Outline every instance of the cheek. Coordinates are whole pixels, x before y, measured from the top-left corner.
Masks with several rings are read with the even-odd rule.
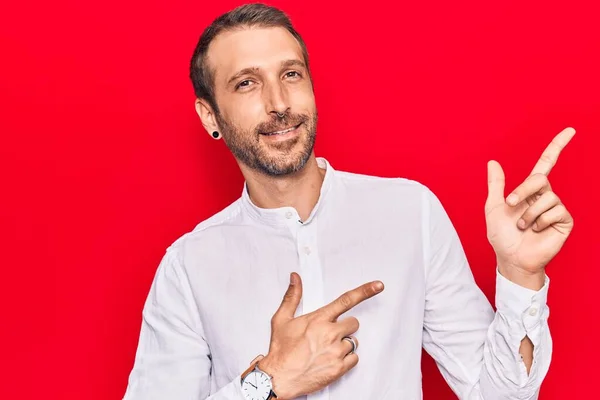
[[[292,106],[292,111],[295,107],[296,112],[310,112],[312,113],[316,111],[316,107],[314,94],[309,84],[308,88],[305,87],[296,89],[291,92]]]
[[[264,119],[264,107],[259,99],[253,99],[249,97],[242,99],[237,99],[236,101],[229,102],[225,108],[226,110],[226,114],[231,122],[237,127],[245,130],[252,129]]]

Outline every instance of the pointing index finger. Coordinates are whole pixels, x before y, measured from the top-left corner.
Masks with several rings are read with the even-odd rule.
[[[328,320],[335,321],[340,316],[362,302],[376,295],[382,291],[384,287],[383,283],[379,281],[374,281],[362,285],[341,295],[335,300],[321,309],[322,312]]]
[[[549,174],[556,163],[561,152],[575,135],[575,129],[568,127],[555,136],[550,144],[546,148],[538,161],[529,175],[538,174],[550,175]]]

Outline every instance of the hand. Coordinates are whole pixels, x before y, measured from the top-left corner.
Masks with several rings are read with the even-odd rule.
[[[576,133],[572,128],[567,128],[558,134],[545,150],[525,181],[520,185],[504,200],[505,177],[500,164],[495,161],[488,162],[488,196],[485,207],[488,240],[494,249],[500,271],[504,276],[518,284],[538,290],[543,286],[546,265],[559,251],[568,237],[573,227],[573,218],[559,198],[552,190],[548,178],[550,172],[557,161],[560,153]]]
[[[383,290],[383,283],[376,281],[365,284],[345,293],[331,303],[311,313],[293,318],[302,296],[302,283],[298,274],[292,272],[288,289],[278,310],[272,318],[272,331],[269,352],[259,363],[259,368],[273,377],[273,389],[279,400],[291,399],[320,390],[343,375],[358,363],[358,356],[354,353],[350,354],[353,345],[342,337],[351,335],[359,329],[359,321],[352,316],[339,321],[338,317],[363,301],[374,296]]]

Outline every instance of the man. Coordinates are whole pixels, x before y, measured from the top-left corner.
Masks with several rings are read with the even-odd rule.
[[[412,180],[373,177],[335,170],[326,159],[314,156],[317,113],[305,44],[282,11],[259,4],[242,6],[216,19],[204,32],[191,59],[191,77],[197,97],[196,110],[206,130],[217,140],[222,138],[234,156],[246,181],[240,198],[171,244],[160,264],[144,308],[139,345],[124,400],[196,400],[319,399],[421,399],[421,347],[434,358],[447,382],[460,399],[535,399],[551,362],[551,347],[546,300],[549,282],[544,267],[559,251],[573,227],[573,219],[549,185],[547,177],[560,152],[575,132],[569,128],[558,134],[526,180],[505,200],[503,171],[495,161],[488,163],[489,193],[485,208],[488,237],[497,257],[496,313],[475,283],[457,234],[437,197],[426,187]]]

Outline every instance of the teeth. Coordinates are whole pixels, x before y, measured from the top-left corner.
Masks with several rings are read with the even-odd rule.
[[[273,132],[268,134],[269,135],[281,135],[289,132],[295,129],[296,128],[295,126],[290,128],[289,128],[285,130]]]

